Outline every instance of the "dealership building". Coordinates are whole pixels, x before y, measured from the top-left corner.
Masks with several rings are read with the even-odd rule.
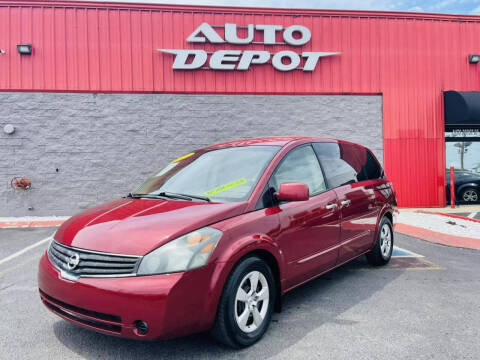
[[[302,135],[340,138],[366,145],[376,154],[395,186],[399,205],[403,207],[445,207],[446,168],[451,166],[480,173],[480,16],[385,12],[247,8],[87,2],[5,1],[0,6],[0,216],[69,215],[88,207],[128,193],[172,159],[209,144],[236,139],[263,136]]]

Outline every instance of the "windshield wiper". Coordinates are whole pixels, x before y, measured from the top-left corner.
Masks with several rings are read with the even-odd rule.
[[[197,199],[209,202],[212,201],[207,197],[206,197],[198,195],[193,195],[177,193],[166,192],[162,192],[157,194],[152,194],[144,193],[146,194],[138,193],[130,193],[125,197],[132,198],[148,198],[152,199],[159,198],[171,198],[180,199],[184,200],[191,201],[194,199]]]
[[[184,194],[178,193],[166,192],[162,192],[157,195],[166,197],[175,198],[191,201],[194,199],[197,199],[202,200],[208,202],[210,202],[210,199],[208,197],[197,195]]]
[[[130,198],[137,198],[135,199],[142,198],[146,198],[155,199],[161,197],[165,197],[165,196],[154,194],[150,194],[134,193],[130,193],[125,197]]]

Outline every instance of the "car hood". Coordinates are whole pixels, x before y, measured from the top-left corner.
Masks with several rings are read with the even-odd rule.
[[[69,246],[104,252],[134,255],[144,255],[167,242],[193,230],[242,214],[247,204],[243,203],[224,203],[143,199],[133,199],[125,198],[104,204],[85,211],[70,218],[60,227],[55,235],[55,240]]]

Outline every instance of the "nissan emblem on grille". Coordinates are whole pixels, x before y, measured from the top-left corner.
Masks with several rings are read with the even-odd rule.
[[[68,261],[67,266],[69,270],[72,270],[76,268],[80,261],[80,257],[79,254],[75,253],[70,256]]]
[[[53,241],[48,251],[49,258],[52,263],[61,272],[61,276],[70,280],[75,281],[80,277],[131,276],[135,276],[135,270],[138,262],[141,257],[132,255],[115,254],[103,252],[99,252],[85,249],[76,248]]]

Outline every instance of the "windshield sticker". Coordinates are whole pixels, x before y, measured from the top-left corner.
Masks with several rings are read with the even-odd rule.
[[[209,197],[217,194],[234,188],[243,185],[247,183],[247,182],[246,178],[241,178],[236,180],[235,180],[225,184],[221,185],[206,192],[205,195]]]
[[[193,155],[194,155],[194,152],[190,153],[189,153],[185,155],[181,156],[176,159],[171,162],[174,163],[175,163],[180,161]]]

